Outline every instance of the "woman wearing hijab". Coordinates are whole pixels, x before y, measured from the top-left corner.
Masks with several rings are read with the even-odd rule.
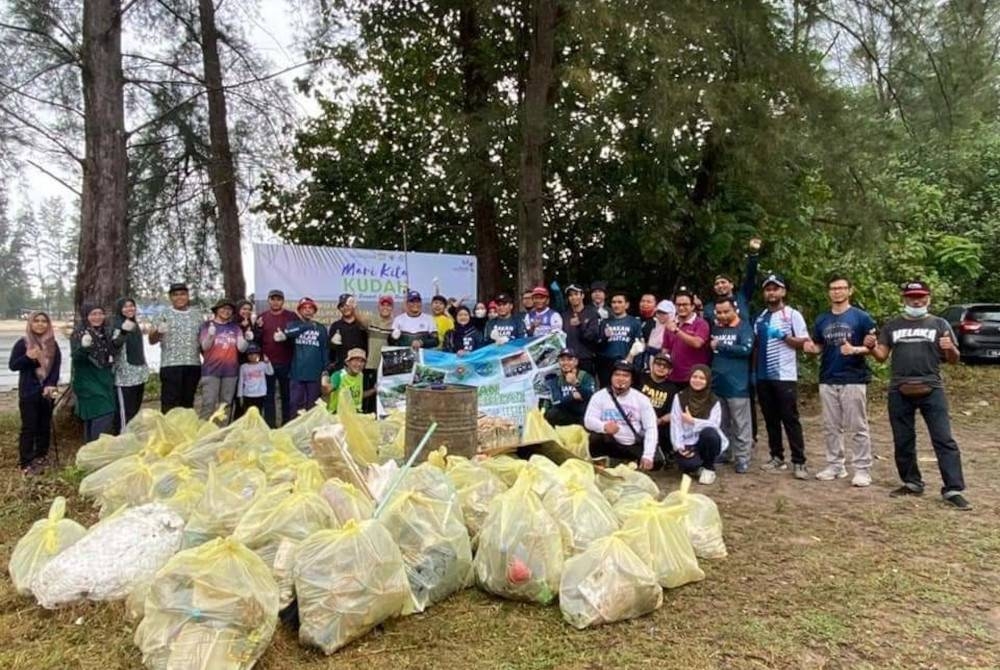
[[[113,427],[115,410],[114,376],[112,371],[114,355],[114,345],[105,325],[106,316],[103,308],[86,304],[81,311],[81,321],[76,327],[70,337],[72,368],[72,387],[76,397],[76,415],[84,421],[86,442],[94,441],[101,433],[110,433]]]
[[[705,365],[696,365],[692,369],[689,385],[676,396],[673,403],[670,423],[671,439],[675,452],[676,461],[681,471],[693,476],[698,475],[700,484],[709,485],[716,481],[715,464],[718,456],[728,448],[728,441],[721,429],[721,404],[711,390],[711,369]]]
[[[444,350],[461,355],[476,350],[484,345],[484,336],[472,321],[471,313],[468,307],[464,305],[459,305],[456,310],[455,321],[455,327],[446,334],[443,346]]]
[[[21,418],[21,428],[19,438],[19,467],[24,475],[39,474],[45,467],[51,432],[52,400],[56,391],[61,365],[61,351],[56,341],[50,318],[46,313],[36,311],[29,316],[26,328],[26,334],[15,343],[10,354],[9,369],[19,373],[19,407]]]
[[[137,308],[135,301],[130,298],[120,298],[117,303],[112,325],[113,330],[112,341],[114,348],[114,359],[113,370],[117,410],[114,419],[113,432],[118,435],[125,426],[138,412],[142,404],[145,384],[149,376],[144,350],[143,334],[136,320]]]

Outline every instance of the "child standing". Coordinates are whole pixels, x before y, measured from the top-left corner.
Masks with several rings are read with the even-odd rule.
[[[345,367],[338,370],[328,377],[324,374],[323,381],[324,391],[329,392],[328,409],[331,413],[337,413],[340,392],[343,387],[348,389],[355,408],[358,412],[362,412],[362,403],[363,397],[374,394],[374,389],[364,390],[363,376],[362,372],[367,358],[365,351],[359,348],[349,350],[345,363]]]
[[[240,366],[237,396],[240,400],[241,414],[246,412],[249,407],[255,407],[262,412],[267,391],[266,377],[274,374],[271,363],[266,359],[262,361],[261,348],[256,344],[249,344],[245,353],[247,361]]]
[[[24,475],[38,474],[44,467],[50,441],[53,400],[60,372],[61,352],[55,338],[50,319],[45,312],[33,312],[29,317],[25,335],[15,343],[11,351],[9,366],[10,370],[19,372],[19,406],[21,418],[21,427],[19,439],[19,467]]]

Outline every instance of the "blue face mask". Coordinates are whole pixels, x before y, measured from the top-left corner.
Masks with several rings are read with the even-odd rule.
[[[928,312],[928,307],[926,306],[918,307],[907,305],[904,308],[904,313],[908,316],[912,318],[920,318],[926,316]]]

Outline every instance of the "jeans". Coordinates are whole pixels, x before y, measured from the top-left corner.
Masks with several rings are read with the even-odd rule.
[[[34,459],[46,457],[51,439],[51,423],[53,407],[53,402],[39,394],[37,398],[19,400],[19,407],[21,418],[21,427],[19,437],[19,467],[23,468],[28,466]]]
[[[750,464],[752,449],[752,409],[750,397],[724,398],[719,398],[722,410],[722,428],[731,443],[733,457],[737,463]]]
[[[289,373],[290,365],[286,364],[276,365],[272,367],[275,374],[266,376],[266,395],[263,410],[263,415],[266,422],[271,428],[278,427],[276,405],[279,392],[281,399],[281,425],[288,423],[292,415],[289,382]]]
[[[721,450],[721,438],[718,431],[713,427],[706,427],[700,431],[697,442],[693,445],[688,445],[686,449],[693,453],[689,456],[683,456],[680,451],[675,451],[675,457],[677,465],[682,472],[690,474],[695,472],[700,468],[714,471],[716,462]]]
[[[195,396],[201,376],[201,366],[175,366],[161,367],[159,374],[161,382],[161,410],[164,414],[175,407],[193,408]]]
[[[84,420],[84,432],[85,442],[90,442],[96,440],[102,433],[106,434],[110,434],[113,426],[114,418],[114,412],[109,413],[89,420]]]
[[[114,434],[118,435],[127,424],[138,412],[142,404],[144,393],[144,384],[125,387],[119,386],[115,386],[117,407],[114,420],[113,429]]]
[[[863,384],[819,384],[819,391],[822,408],[823,426],[826,449],[826,460],[829,465],[843,467],[845,463],[845,441],[850,439],[852,447],[852,464],[855,470],[869,471],[872,464],[872,451],[866,407],[866,398],[867,386]]]
[[[890,390],[888,397],[888,413],[894,441],[895,461],[900,478],[908,488],[922,492],[924,485],[919,468],[916,447],[915,418],[916,410],[920,411],[928,430],[943,482],[942,494],[956,493],[965,490],[959,447],[952,436],[947,399],[943,389],[935,387],[929,395],[921,398],[904,397],[897,389]]]
[[[782,426],[787,436],[793,464],[805,464],[806,460],[803,433],[799,417],[797,402],[797,381],[758,380],[756,385],[758,400],[767,430],[770,456],[784,461],[784,449],[782,441]]]
[[[320,398],[321,390],[319,381],[308,381],[290,380],[290,398],[291,411],[293,418],[300,410],[307,411],[312,409],[318,399]]]

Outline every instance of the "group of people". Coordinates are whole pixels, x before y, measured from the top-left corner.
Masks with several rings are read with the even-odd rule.
[[[789,283],[779,273],[768,274],[759,285],[763,308],[753,313],[760,239],[752,239],[740,288],[729,274],[715,276],[713,299],[705,304],[683,286],[668,299],[642,294],[636,315],[630,314],[629,296],[600,282],[565,287],[566,309],[560,312],[550,306],[550,290],[540,286],[522,294],[520,312],[507,292],[472,307],[434,295],[427,314],[419,291],[409,290],[397,315],[393,295],[380,296],[375,314],[359,312],[355,295],[341,294],[337,304],[340,317],[327,326],[317,321],[318,304],[309,297],[299,298],[294,312],[286,308],[282,290],[267,293],[267,308],[257,316],[250,301],[219,300],[207,321],[190,303],[189,288],[180,282],[169,287],[170,306],[149,326],[137,323],[135,300],[121,299],[109,321],[102,307],[85,307],[71,336],[72,384],[87,440],[118,430],[139,411],[149,370],[144,357],[143,335],[160,347],[161,410],[193,406],[200,387],[199,415],[206,419],[222,408],[234,416],[255,405],[272,427],[282,424],[326,395],[330,410],[336,412],[343,391],[358,411],[375,411],[376,375],[384,346],[440,348],[461,355],[490,344],[563,331],[567,346],[559,353],[559,371],[548,379],[547,421],[556,425],[581,424],[590,432],[591,455],[635,460],[643,470],[673,462],[704,484],[714,483],[718,463],[732,462],[736,474],[749,472],[756,434],[755,401],[765,421],[769,458],[759,467],[773,474],[789,470],[784,443],[787,438],[792,472],[797,479],[810,479],[798,406],[798,352],[820,356],[820,391],[827,462],[814,478],[827,482],[849,476],[844,443],[850,443],[854,487],[871,485],[872,454],[867,415],[868,358],[893,361],[888,404],[901,485],[892,495],[920,495],[924,488],[915,449],[915,413],[920,411],[927,424],[944,483],[942,497],[958,509],[967,509],[959,450],[952,436],[939,364],[960,359],[949,323],[928,313],[931,289],[919,280],[902,286],[903,314],[878,329],[870,314],[851,304],[853,286],[844,275],[829,278],[830,309],[817,317],[810,332],[802,313],[785,303]],[[48,315],[36,311],[28,320],[26,335],[13,348],[9,367],[20,372],[21,431],[20,464],[27,474],[44,466],[61,358]]]

